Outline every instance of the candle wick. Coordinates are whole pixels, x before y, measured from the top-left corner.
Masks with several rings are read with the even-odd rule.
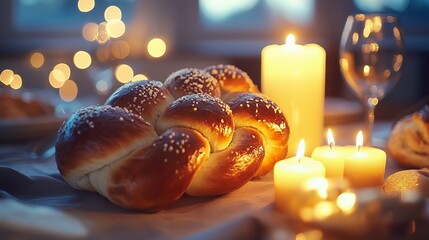
[[[332,150],[334,145],[333,142],[330,142],[329,145],[330,149]]]
[[[361,145],[357,145],[357,152],[360,152],[361,150],[362,145],[361,147]]]

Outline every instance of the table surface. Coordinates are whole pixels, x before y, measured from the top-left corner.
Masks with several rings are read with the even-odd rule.
[[[111,203],[105,198],[96,193],[75,190],[65,183],[57,169],[54,157],[44,160],[20,159],[12,162],[0,163],[0,239],[43,239],[72,238],[109,239],[217,239],[282,239],[295,238],[296,231],[283,221],[283,216],[273,208],[274,192],[271,173],[264,177],[250,182],[236,191],[223,196],[208,198],[195,198],[184,195],[177,203],[162,211],[150,214],[126,210],[118,207]],[[336,136],[338,145],[354,144],[356,132],[363,127],[361,123],[354,123],[332,127]],[[374,137],[376,146],[383,148],[390,132],[392,123],[388,122],[376,123]],[[386,176],[401,169],[395,162],[388,158]],[[17,145],[4,144],[0,146],[0,151],[13,148],[19,149]]]

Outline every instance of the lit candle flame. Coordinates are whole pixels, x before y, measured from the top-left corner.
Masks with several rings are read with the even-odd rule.
[[[363,135],[362,131],[359,131],[356,138],[356,148],[358,152],[359,152],[361,148],[363,145]]]
[[[328,143],[329,146],[332,150],[335,145],[335,143],[333,135],[331,130],[329,127],[327,135]]]
[[[299,163],[301,159],[302,158],[304,157],[305,149],[305,144],[304,139],[300,139],[302,140],[300,141],[296,155],[296,160],[297,158]]]
[[[293,34],[288,34],[286,38],[285,44],[287,45],[285,46],[291,46],[295,45],[295,38]]]

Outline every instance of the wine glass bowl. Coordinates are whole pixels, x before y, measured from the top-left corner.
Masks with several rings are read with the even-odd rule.
[[[397,17],[387,15],[361,14],[357,14],[348,17],[342,33],[340,49],[340,66],[342,74],[347,83],[363,102],[367,107],[368,111],[367,118],[367,137],[370,141],[374,117],[374,108],[378,103],[393,87],[399,79],[401,75],[404,57],[403,37]]]

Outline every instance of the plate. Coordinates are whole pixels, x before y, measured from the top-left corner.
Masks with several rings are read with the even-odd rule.
[[[81,105],[76,101],[69,103],[63,102],[58,95],[51,91],[45,90],[26,90],[8,91],[0,88],[0,94],[3,94],[7,92],[7,94],[17,95],[25,99],[29,100],[33,99],[41,101],[54,107],[55,112],[43,115],[30,117],[19,117],[11,119],[0,119],[0,141],[5,142],[34,139],[46,136],[56,133],[64,120],[70,115],[70,113],[78,109]]]

